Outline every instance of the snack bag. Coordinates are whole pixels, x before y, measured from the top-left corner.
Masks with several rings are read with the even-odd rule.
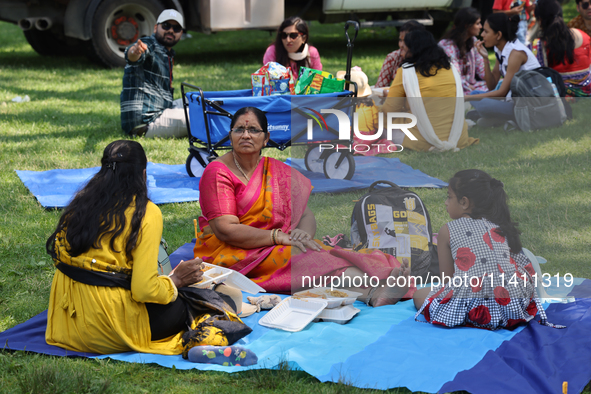
[[[251,76],[253,96],[265,96],[269,95],[270,91],[270,86],[268,82],[266,74],[262,73],[263,74],[253,73]]]
[[[253,90],[253,96],[282,95],[295,94],[294,83],[294,79],[290,68],[287,68],[276,62],[269,62],[251,75],[252,86]]]
[[[340,79],[336,79],[333,75],[327,72],[304,67],[300,68],[300,75],[295,90],[295,94],[316,94],[323,93],[342,92],[344,89],[345,81]]]
[[[315,74],[307,90],[307,94],[317,94],[321,93],[322,84],[325,79],[325,77],[320,74]]]

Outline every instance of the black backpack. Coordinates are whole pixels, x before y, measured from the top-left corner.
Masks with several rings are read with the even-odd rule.
[[[533,70],[541,74],[546,78],[550,77],[552,81],[556,87],[561,98],[562,97],[566,97],[567,92],[566,87],[562,78],[559,72],[549,67],[540,67]]]
[[[511,91],[512,97],[515,102],[514,113],[517,126],[523,131],[531,131],[544,128],[557,127],[563,124],[567,119],[572,117],[572,112],[569,105],[563,98],[566,94],[566,89],[562,78],[558,72],[548,67],[542,67],[532,70],[522,70],[516,73],[511,82]]]
[[[369,192],[360,199],[355,205],[351,220],[351,241],[356,250],[364,248],[377,249],[394,256],[401,262],[403,257],[409,258],[411,266],[411,275],[422,277],[429,280],[434,275],[439,275],[439,267],[436,248],[432,243],[433,234],[429,214],[420,197],[415,193],[403,189],[390,181],[378,181],[371,184]],[[375,189],[376,185],[384,183],[391,186],[385,188]]]

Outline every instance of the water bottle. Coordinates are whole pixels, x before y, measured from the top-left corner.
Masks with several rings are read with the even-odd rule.
[[[555,84],[552,81],[551,77],[546,77],[546,78],[551,84],[553,89],[554,95],[556,98],[560,98],[560,95]]]
[[[551,84],[553,89],[554,95],[558,100],[557,99],[557,104],[559,108],[562,120],[563,123],[567,118],[566,112],[563,101],[561,100],[560,95],[555,84],[552,81],[551,77],[546,77],[546,78]]]

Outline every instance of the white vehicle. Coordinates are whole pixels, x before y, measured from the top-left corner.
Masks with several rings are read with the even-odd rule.
[[[472,0],[307,0],[300,1],[291,0],[4,0],[0,2],[0,20],[17,24],[21,27],[29,43],[38,54],[50,56],[55,55],[84,54],[107,67],[119,67],[125,64],[123,56],[125,48],[142,36],[151,35],[158,15],[164,8],[175,8],[184,15],[186,30],[208,33],[221,31],[249,29],[275,30],[287,16],[298,15],[307,20],[316,20],[322,23],[335,23],[353,19],[361,22],[361,27],[392,25],[399,25],[410,19],[416,19],[433,29],[434,33],[439,33],[447,27],[457,9],[471,5]]]

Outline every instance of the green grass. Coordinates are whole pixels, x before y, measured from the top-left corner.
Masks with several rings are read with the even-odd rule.
[[[18,27],[0,22],[0,256],[0,332],[46,310],[54,268],[44,248],[45,241],[56,225],[60,211],[43,209],[19,180],[14,170],[40,171],[58,168],[79,168],[97,166],[104,147],[113,140],[127,138],[120,129],[119,110],[122,70],[105,70],[80,57],[51,58],[38,56],[28,45]],[[471,130],[470,135],[480,138],[480,143],[456,153],[420,153],[405,151],[395,156],[415,168],[445,181],[460,169],[479,168],[502,180],[511,199],[512,215],[519,221],[524,245],[549,261],[541,269],[552,274],[559,273],[591,278],[588,255],[591,242],[590,135],[587,130],[590,122],[589,102],[582,101],[574,105],[576,118],[565,127],[529,133],[506,133],[501,130]],[[237,374],[172,370],[156,366],[104,361],[56,358],[22,353],[2,352],[0,356],[0,392],[175,392],[282,392],[347,393],[368,392],[341,384],[322,384],[305,373],[290,370],[287,363],[278,371],[261,370]],[[243,89],[250,86],[250,74],[258,68],[265,48],[273,39],[267,32],[243,31],[222,33],[206,36],[197,33],[178,44],[175,71],[176,98],[180,97],[180,81],[195,84],[207,91]],[[312,195],[309,203],[318,220],[318,235],[348,233],[353,204],[365,191],[353,193]],[[353,64],[361,67],[375,84],[385,54],[396,48],[396,33],[394,29],[361,30],[353,51]],[[162,205],[165,237],[172,251],[194,237],[192,220],[201,214],[198,202]],[[344,69],[347,51],[342,25],[311,26],[312,43],[319,48],[325,70],[334,73]],[[142,140],[149,161],[173,164],[185,163],[188,145],[186,140]],[[430,211],[435,231],[449,220],[444,207],[445,189],[416,189]],[[10,101],[17,95],[30,97],[30,102],[17,104]],[[266,150],[268,155],[284,159],[289,152]],[[573,2],[566,7],[572,14]],[[391,392],[409,392],[405,388]]]

